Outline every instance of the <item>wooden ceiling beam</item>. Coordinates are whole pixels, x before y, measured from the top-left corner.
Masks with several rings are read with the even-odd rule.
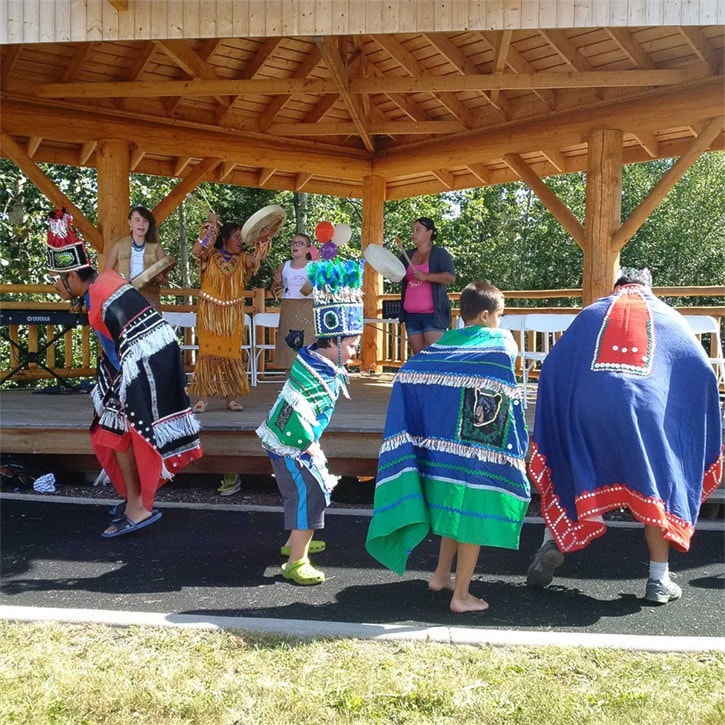
[[[130,149],[130,153],[129,168],[131,172],[134,172],[144,157],[146,152],[142,149],[137,148],[139,147],[132,146]]]
[[[94,225],[36,164],[33,159],[3,130],[0,134],[0,151],[6,157],[12,160],[18,167],[48,200],[57,208],[64,208],[73,216],[74,224],[81,234],[97,251],[102,252],[104,247],[102,235]]]
[[[197,81],[203,82],[220,80],[218,76],[208,65],[206,60],[197,55],[185,40],[179,39],[153,41],[157,48],[163,52],[185,73],[191,78]],[[212,94],[221,107],[227,109],[231,103],[224,95]],[[177,106],[184,94],[178,94],[174,107],[168,110],[171,116],[175,111]]]
[[[579,73],[589,73],[593,71],[593,67],[568,38],[562,30],[558,29],[538,29],[539,34],[550,44],[564,62],[568,64],[571,68]],[[594,87],[594,92],[598,99],[602,99],[602,94],[598,87]]]
[[[475,91],[499,89],[520,90],[531,90],[539,88],[553,88],[569,89],[607,87],[617,88],[677,85],[702,79],[703,74],[690,68],[683,69],[620,71],[596,71],[579,73],[557,72],[522,73],[480,74],[476,76],[462,76],[458,75],[388,78],[377,80],[370,79],[356,80],[351,83],[351,92],[393,92],[412,93],[421,92],[438,93],[444,91]]]
[[[464,148],[466,157],[465,163],[488,162],[502,157],[504,153],[524,153],[545,148],[563,148],[581,143],[591,131],[600,128],[619,128],[629,133],[634,133],[642,129],[652,132],[661,126],[663,117],[667,118],[668,127],[685,126],[697,120],[722,115],[722,78],[691,85],[675,90],[660,91],[635,98],[600,104],[593,107],[558,113],[534,120],[529,119],[509,124],[499,129],[486,129],[467,134],[465,138],[436,139],[411,145],[405,148],[380,151],[373,162],[373,173],[388,178],[424,171],[433,168],[447,168],[461,163],[459,159]]]
[[[423,35],[456,69],[460,75],[476,76],[482,74],[479,68],[466,57],[454,43],[450,40],[449,36],[443,33],[430,33]],[[506,97],[502,96],[498,99],[498,90],[490,92],[479,91],[480,95],[497,110],[501,112],[506,120],[511,120],[511,106]]]
[[[267,38],[254,55],[251,61],[245,67],[240,75],[240,79],[254,79],[278,47],[282,41],[282,38]],[[227,106],[222,108],[217,115],[217,121],[218,125],[224,126],[231,114],[234,105],[240,98],[239,94],[229,101]]]
[[[443,185],[447,190],[451,190],[455,188],[455,178],[453,174],[449,171],[445,169],[434,169],[430,171]]]
[[[23,137],[34,135],[76,143],[103,138],[123,140],[146,153],[178,156],[180,149],[193,158],[219,157],[224,161],[233,161],[244,166],[273,167],[284,171],[320,173],[335,178],[360,178],[370,171],[370,154],[364,150],[348,148],[343,149],[324,143],[287,139],[283,145],[276,139],[218,130],[193,124],[162,124],[150,122],[139,113],[130,123],[128,118],[110,113],[78,114],[76,109],[54,108],[44,103],[36,104],[3,99],[3,129],[13,135]]]
[[[233,171],[237,164],[233,162],[223,162],[218,168],[218,174],[217,179],[219,183],[223,183],[230,175]]]
[[[404,94],[390,93],[392,94],[384,94],[413,121],[426,121],[430,119],[423,109],[408,96]],[[375,64],[371,63],[367,66],[368,75],[380,78],[384,77],[383,73]]]
[[[92,155],[95,151],[97,146],[97,142],[86,142],[82,145],[79,157],[79,166],[85,166]]]
[[[654,134],[642,130],[632,134],[637,141],[653,159],[658,157],[658,142]]]
[[[563,31],[558,29],[538,29],[539,33],[557,53],[563,61],[569,65],[571,69],[580,72],[589,72],[593,71],[593,67],[585,57],[579,52],[571,41],[567,37]]]
[[[365,92],[360,86],[368,85],[370,90],[366,92],[398,93],[427,92],[435,96],[440,103],[445,106],[449,113],[460,120],[468,128],[472,128],[474,124],[472,115],[467,107],[447,88],[440,88],[417,91],[407,91],[394,88],[383,89],[380,84],[385,84],[388,79],[384,78],[380,79],[362,79],[352,85],[355,92]],[[412,78],[394,79],[402,81],[436,79],[441,77],[430,75],[427,71],[405,47],[391,35],[377,35],[373,38],[383,49],[409,73]],[[453,76],[457,79],[462,76]]]
[[[461,133],[466,131],[465,126],[457,120],[412,122],[408,121],[396,122],[385,119],[378,122],[374,121],[368,124],[367,131],[371,136],[382,135],[435,135]],[[289,137],[296,135],[301,137],[318,136],[339,136],[356,135],[357,127],[352,122],[342,121],[333,123],[282,123],[272,124],[267,130],[268,135]]]
[[[656,69],[656,64],[632,36],[631,31],[625,28],[606,28],[606,31],[612,39],[627,56],[634,65],[642,69]]]
[[[350,115],[360,137],[366,149],[372,153],[375,149],[374,141],[367,130],[367,119],[358,99],[349,91],[350,81],[347,70],[333,39],[327,37],[316,40],[321,56],[334,80],[338,91]]]
[[[506,64],[506,59],[510,48],[513,31],[509,30],[502,30],[497,35],[497,43],[494,50],[493,73],[501,73],[505,70]],[[492,102],[497,101],[500,93],[499,89],[494,89],[491,93],[491,98]],[[510,118],[510,113],[508,117]]]
[[[27,155],[32,159],[35,155],[38,149],[42,142],[42,137],[38,136],[30,136],[27,143]]]
[[[271,168],[263,168],[259,170],[258,179],[258,187],[264,187],[274,174],[277,169]]]
[[[722,73],[721,69],[722,65],[718,61],[718,57],[712,45],[698,28],[693,26],[680,26],[679,30],[697,56],[705,63],[712,74]]]
[[[298,174],[295,178],[295,191],[302,191],[307,184],[312,178],[313,174]]]
[[[129,82],[137,81],[141,77],[148,67],[151,59],[156,51],[156,46],[151,42],[145,42],[137,54],[135,60],[127,78]],[[138,104],[131,100],[127,101],[125,98],[119,99],[118,108],[121,110],[132,110],[136,108]]]
[[[339,95],[335,94],[327,94],[321,98],[312,110],[307,114],[302,123],[309,124],[314,124],[321,120],[337,103],[339,99]]]
[[[535,70],[511,44],[509,46],[506,58],[507,65],[516,73],[521,74],[535,74]],[[556,97],[555,92],[549,89],[535,89],[531,88],[532,92],[551,110],[555,110],[556,106]],[[481,32],[478,34],[490,47],[494,52],[495,56],[500,43],[497,32],[490,31],[488,32]]]
[[[679,69],[622,71],[561,72],[480,74],[475,76],[461,75],[348,79],[345,83],[345,91],[348,97],[365,93],[429,93],[439,96],[446,93],[500,89],[523,90],[563,88],[632,87],[677,85],[700,80],[703,73],[689,68]],[[147,82],[40,83],[32,88],[33,95],[42,98],[176,97],[209,97],[221,95],[274,95],[339,93],[340,89],[335,81],[288,78],[256,80],[190,80]],[[28,88],[14,88],[18,92],[27,93]]]
[[[470,171],[483,185],[487,185],[490,181],[491,176],[489,171],[486,165],[482,163],[475,163],[467,165],[467,167]]]
[[[561,173],[565,173],[567,168],[567,160],[565,155],[560,151],[553,149],[542,149],[541,152],[557,171]]]
[[[206,62],[198,55],[184,39],[168,39],[166,40],[154,40],[153,42],[157,49],[161,50],[172,62],[191,78],[199,80],[216,80],[219,78],[214,71],[210,69]]]
[[[503,161],[530,187],[545,206],[569,234],[579,247],[583,249],[585,233],[583,225],[569,209],[541,179],[519,154],[504,154]]]
[[[10,46],[0,67],[0,76],[2,79],[3,88],[10,77],[21,54],[25,46],[22,43],[14,46]]]
[[[146,70],[148,68],[150,61],[156,50],[156,47],[153,42],[145,42],[137,54],[133,65],[129,74],[128,80],[132,82],[138,80]]]
[[[177,178],[181,177],[184,170],[189,164],[191,161],[191,157],[177,157],[174,167],[173,177]]]
[[[265,109],[260,115],[260,121],[259,125],[260,131],[264,131],[267,127],[273,123],[276,117],[292,98],[291,94],[275,96]],[[321,55],[318,47],[316,45],[308,54],[300,65],[292,75],[293,78],[306,79],[321,61]]]
[[[87,64],[88,60],[96,49],[97,43],[85,43],[78,46],[70,62],[63,73],[62,78],[62,82],[66,83],[74,81],[77,77],[81,69]]]

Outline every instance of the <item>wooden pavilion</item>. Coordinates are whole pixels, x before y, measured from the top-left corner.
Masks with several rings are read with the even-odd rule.
[[[126,232],[131,172],[179,178],[176,188],[152,211],[161,223],[201,181],[362,198],[362,244],[382,243],[385,201],[523,179],[583,250],[583,305],[610,291],[621,249],[686,170],[705,152],[725,148],[724,77],[725,3],[718,0],[99,0],[8,0],[0,5],[0,154],[12,160],[54,205],[69,208],[81,233],[101,253]],[[97,168],[99,217],[93,225],[39,167],[40,162]],[[674,156],[679,159],[626,221],[621,218],[622,164]],[[586,217],[579,220],[547,187],[542,177],[585,170],[587,178]],[[365,280],[367,317],[374,317],[383,280],[368,267]],[[379,335],[372,329],[363,338],[363,369],[378,361]]]

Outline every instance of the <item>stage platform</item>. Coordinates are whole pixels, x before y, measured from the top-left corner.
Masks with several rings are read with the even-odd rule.
[[[12,389],[0,391],[0,449],[4,454],[33,455],[39,467],[57,471],[61,470],[98,471],[98,466],[93,455],[87,430],[92,416],[92,406],[88,393],[46,393]],[[341,397],[322,441],[332,472],[347,476],[374,476],[392,381],[393,373],[383,373],[375,376],[352,373],[350,383],[350,400]],[[282,377],[277,381],[264,383],[252,388],[251,394],[241,400],[245,410],[238,412],[227,411],[222,400],[211,400],[205,413],[198,416],[203,428],[201,435],[204,457],[185,469],[185,473],[221,473],[232,470],[250,474],[269,474],[271,468],[254,432],[268,412],[282,385]],[[529,404],[526,414],[531,432],[533,426],[534,404]]]

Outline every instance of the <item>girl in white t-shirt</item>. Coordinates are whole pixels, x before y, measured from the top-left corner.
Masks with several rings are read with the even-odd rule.
[[[307,280],[307,265],[310,260],[311,238],[305,234],[298,233],[290,241],[290,259],[280,265],[273,276],[272,291],[277,298],[281,297],[280,318],[273,363],[276,368],[289,369],[293,362],[299,349],[315,341],[313,320],[312,297],[304,294],[301,290]]]

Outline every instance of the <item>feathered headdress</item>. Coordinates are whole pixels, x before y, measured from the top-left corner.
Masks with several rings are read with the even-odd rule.
[[[343,337],[361,335],[363,330],[362,280],[364,260],[321,260],[308,264],[307,269],[308,278],[313,288],[313,304],[315,333],[318,338]]]

